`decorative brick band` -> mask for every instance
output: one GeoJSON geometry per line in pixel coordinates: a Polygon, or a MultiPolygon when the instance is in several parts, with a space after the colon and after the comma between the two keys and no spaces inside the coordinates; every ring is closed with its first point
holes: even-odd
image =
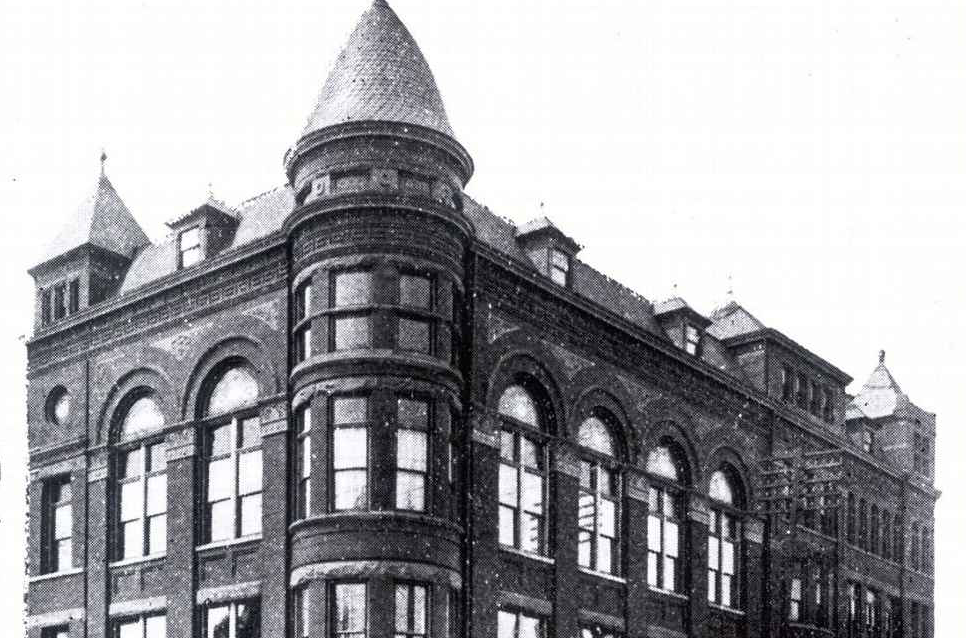
{"type": "Polygon", "coordinates": [[[564,446],[559,446],[554,454],[553,470],[579,480],[581,475],[581,466],[580,459],[574,451],[568,447],[564,446]]]}
{"type": "Polygon", "coordinates": [[[287,432],[288,428],[288,419],[285,402],[283,401],[268,405],[264,405],[260,412],[260,421],[261,433],[263,437],[270,436],[276,434],[287,432]]]}
{"type": "Polygon", "coordinates": [[[552,614],[553,608],[551,601],[533,597],[518,593],[501,590],[497,595],[497,604],[502,607],[506,607],[519,608],[528,611],[534,612],[538,614],[548,616],[552,614]]]}
{"type": "Polygon", "coordinates": [[[80,455],[72,458],[45,466],[36,468],[30,470],[29,475],[30,480],[34,481],[62,474],[66,474],[84,467],[84,457],[80,455]]]}
{"type": "Polygon", "coordinates": [[[634,472],[627,473],[626,492],[627,498],[639,501],[645,503],[649,503],[649,483],[645,475],[634,472]]]}
{"type": "Polygon", "coordinates": [[[216,603],[227,602],[257,597],[261,594],[261,582],[257,581],[252,581],[248,582],[223,586],[211,587],[199,589],[196,595],[196,600],[197,604],[202,605],[210,603],[216,603]]]}
{"type": "Polygon", "coordinates": [[[119,616],[134,615],[154,612],[163,610],[167,608],[167,596],[159,596],[148,598],[138,599],[116,602],[112,602],[109,607],[109,616],[119,616]]]}
{"type": "Polygon", "coordinates": [[[690,499],[688,511],[688,518],[693,521],[700,523],[706,526],[710,525],[710,514],[707,503],[704,498],[694,495],[692,495],[690,499]]]}
{"type": "Polygon", "coordinates": [[[623,632],[626,630],[626,624],[624,619],[622,618],[599,612],[590,610],[580,609],[578,612],[579,620],[585,624],[600,625],[623,632]]]}
{"type": "Polygon", "coordinates": [[[646,638],[688,638],[685,633],[675,630],[655,625],[647,625],[645,631],[646,638]]]}
{"type": "Polygon", "coordinates": [[[343,578],[354,578],[378,575],[387,575],[412,580],[425,580],[433,582],[447,582],[449,586],[458,589],[462,589],[462,578],[457,572],[443,567],[425,564],[399,561],[334,561],[303,566],[293,570],[290,579],[290,586],[296,587],[307,581],[343,578]]]}
{"type": "Polygon", "coordinates": [[[472,429],[472,438],[474,442],[483,445],[496,449],[499,449],[499,440],[498,436],[476,428],[472,429]]]}
{"type": "Polygon", "coordinates": [[[73,608],[69,609],[30,616],[26,617],[26,627],[27,629],[61,625],[74,621],[84,620],[86,616],[86,611],[82,608],[73,608]]]}
{"type": "Polygon", "coordinates": [[[189,424],[178,430],[173,431],[168,434],[166,438],[167,446],[167,460],[170,462],[192,457],[196,455],[197,451],[196,446],[196,435],[194,426],[189,424]]]}

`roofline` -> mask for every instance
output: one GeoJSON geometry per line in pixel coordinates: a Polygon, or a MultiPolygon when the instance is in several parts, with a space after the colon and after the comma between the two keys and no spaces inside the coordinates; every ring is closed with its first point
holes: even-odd
{"type": "Polygon", "coordinates": [[[848,374],[813,352],[774,328],[767,327],[758,330],[729,337],[721,340],[726,346],[731,347],[750,343],[761,340],[771,340],[790,349],[795,350],[804,355],[814,365],[822,369],[846,385],[850,384],[854,379],[848,374]]]}
{"type": "Polygon", "coordinates": [[[106,255],[122,259],[128,262],[132,262],[137,255],[144,247],[150,244],[138,247],[132,256],[127,256],[109,249],[103,247],[89,241],[83,243],[65,252],[45,260],[32,267],[28,268],[27,273],[34,278],[40,270],[53,267],[72,258],[85,249],[95,252],[100,252],[106,255]]]}

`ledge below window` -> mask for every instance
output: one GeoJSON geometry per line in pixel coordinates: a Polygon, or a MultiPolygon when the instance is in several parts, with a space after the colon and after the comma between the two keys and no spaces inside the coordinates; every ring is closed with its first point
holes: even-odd
{"type": "Polygon", "coordinates": [[[499,548],[501,552],[525,558],[532,559],[532,560],[550,565],[554,565],[555,561],[553,558],[534,553],[509,546],[504,545],[500,545],[499,548]]]}
{"type": "Polygon", "coordinates": [[[81,567],[77,568],[73,568],[66,570],[42,574],[29,577],[28,582],[33,583],[70,576],[82,573],[86,570],[81,567]]]}
{"type": "Polygon", "coordinates": [[[166,553],[158,553],[149,555],[119,560],[109,563],[108,568],[119,568],[158,560],[162,560],[166,558],[166,553]]]}
{"type": "Polygon", "coordinates": [[[253,542],[261,541],[263,537],[261,533],[242,537],[217,541],[195,547],[195,552],[199,552],[208,550],[224,548],[253,542]]]}
{"type": "Polygon", "coordinates": [[[676,592],[662,589],[649,585],[648,588],[649,591],[658,594],[683,601],[690,601],[689,597],[683,594],[676,592]]]}
{"type": "Polygon", "coordinates": [[[581,574],[599,578],[626,585],[627,581],[625,578],[603,572],[593,570],[585,567],[579,566],[578,569],[581,574]]]}
{"type": "Polygon", "coordinates": [[[731,614],[739,616],[745,616],[745,612],[743,610],[732,608],[726,606],[711,602],[708,603],[709,608],[731,614]]]}

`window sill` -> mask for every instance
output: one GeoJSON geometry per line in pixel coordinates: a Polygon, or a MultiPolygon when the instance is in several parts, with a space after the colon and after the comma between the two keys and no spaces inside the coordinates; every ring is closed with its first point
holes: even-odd
{"type": "Polygon", "coordinates": [[[555,561],[553,558],[527,551],[504,545],[500,545],[499,548],[501,552],[507,553],[526,558],[532,559],[532,560],[550,565],[554,565],[555,561]]]}
{"type": "Polygon", "coordinates": [[[604,572],[596,571],[589,568],[579,566],[578,568],[579,572],[586,575],[595,577],[626,585],[627,583],[627,579],[604,572]]]}
{"type": "Polygon", "coordinates": [[[158,553],[139,557],[127,558],[109,563],[108,568],[116,568],[123,567],[159,560],[166,558],[166,553],[158,553]]]}
{"type": "Polygon", "coordinates": [[[262,533],[231,539],[217,541],[195,547],[195,552],[199,552],[212,549],[216,549],[228,547],[262,540],[262,533]]]}
{"type": "Polygon", "coordinates": [[[84,568],[71,568],[71,569],[37,575],[29,577],[28,582],[33,583],[75,575],[85,572],[84,568]]]}
{"type": "Polygon", "coordinates": [[[729,607],[715,603],[709,602],[708,604],[709,608],[739,616],[745,616],[745,612],[742,610],[729,607]]]}
{"type": "Polygon", "coordinates": [[[658,594],[683,601],[687,601],[690,600],[688,596],[680,593],[668,590],[661,589],[654,586],[648,585],[648,591],[658,594]]]}

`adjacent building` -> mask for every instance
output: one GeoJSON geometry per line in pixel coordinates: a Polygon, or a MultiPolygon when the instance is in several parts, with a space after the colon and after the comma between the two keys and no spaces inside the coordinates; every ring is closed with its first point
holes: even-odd
{"type": "Polygon", "coordinates": [[[286,185],[232,207],[212,197],[172,220],[168,239],[152,245],[103,170],[93,195],[31,273],[36,281],[36,327],[28,346],[30,479],[28,633],[31,638],[99,637],[570,638],[829,636],[926,638],[932,635],[935,416],[911,403],[887,368],[884,355],[857,396],[846,394],[850,376],[731,300],[706,317],[678,298],[655,304],[580,261],[580,245],[545,218],[517,227],[464,194],[474,163],[452,130],[432,74],[417,44],[386,2],[375,0],[338,58],[303,132],[284,158],[286,185]]]}

